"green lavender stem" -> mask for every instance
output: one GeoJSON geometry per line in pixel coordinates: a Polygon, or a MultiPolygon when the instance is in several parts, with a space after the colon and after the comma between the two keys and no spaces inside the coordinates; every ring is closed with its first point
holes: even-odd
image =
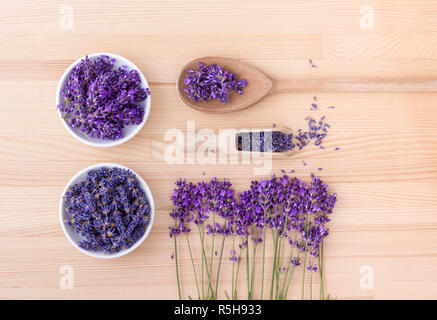
{"type": "Polygon", "coordinates": [[[192,253],[190,243],[189,238],[187,234],[185,234],[186,236],[187,243],[189,250],[191,260],[193,269],[194,276],[199,299],[200,301],[200,293],[198,281],[197,274],[196,270],[192,253]]]}
{"type": "Polygon", "coordinates": [[[310,300],[312,300],[312,275],[313,273],[311,269],[310,274],[310,300]]]}
{"type": "Polygon", "coordinates": [[[215,295],[215,299],[217,299],[218,295],[219,278],[221,265],[223,252],[225,240],[226,238],[227,237],[223,236],[223,240],[222,241],[220,254],[219,258],[219,262],[217,271],[216,282],[215,295]]]}
{"type": "Polygon", "coordinates": [[[249,272],[250,268],[249,263],[250,258],[249,257],[249,248],[248,235],[246,238],[246,272],[247,284],[248,298],[249,301],[250,297],[250,281],[249,272]]]}
{"type": "Polygon", "coordinates": [[[321,245],[319,259],[319,263],[320,281],[320,300],[324,300],[324,293],[323,268],[323,241],[322,239],[321,245]]]}
{"type": "MultiPolygon", "coordinates": [[[[292,246],[289,258],[287,262],[288,264],[287,263],[286,273],[285,271],[282,287],[280,291],[279,298],[281,299],[283,295],[285,289],[287,277],[289,273],[291,262],[292,256],[293,258],[294,247],[292,246]]],[[[297,236],[296,237],[297,239],[297,236]]]]}
{"type": "MultiPolygon", "coordinates": [[[[202,252],[203,260],[205,264],[205,268],[208,279],[208,292],[211,290],[212,292],[212,298],[214,298],[213,287],[212,289],[211,278],[211,274],[209,273],[208,264],[205,251],[204,242],[204,227],[202,228],[202,232],[200,232],[200,228],[199,226],[200,237],[202,248],[202,252]]],[[[206,297],[210,298],[209,293],[206,297]]],[[[202,298],[205,299],[205,297],[202,298]]]]}
{"type": "Polygon", "coordinates": [[[178,262],[177,245],[177,240],[175,235],[174,238],[175,255],[176,269],[176,273],[178,289],[179,300],[181,300],[181,291],[180,284],[179,271],[178,262]]]}
{"type": "Polygon", "coordinates": [[[270,290],[270,300],[273,300],[273,291],[275,279],[276,260],[277,250],[277,236],[276,238],[274,232],[272,229],[272,233],[274,244],[274,256],[273,263],[272,276],[270,290]]]}
{"type": "Polygon", "coordinates": [[[226,290],[224,291],[227,299],[230,300],[231,300],[227,291],[226,290]]]}
{"type": "Polygon", "coordinates": [[[253,299],[254,287],[254,282],[255,268],[256,250],[258,242],[256,241],[255,232],[255,227],[254,225],[252,226],[253,232],[253,244],[252,263],[252,271],[250,287],[250,299],[253,299]]]}
{"type": "Polygon", "coordinates": [[[253,251],[252,264],[252,270],[251,281],[251,285],[250,296],[252,300],[254,296],[254,285],[255,267],[255,263],[256,251],[257,245],[258,244],[254,243],[253,251]]]}
{"type": "Polygon", "coordinates": [[[305,254],[303,268],[303,272],[302,289],[302,300],[304,300],[305,284],[305,280],[306,262],[307,255],[308,241],[308,233],[310,221],[309,217],[307,217],[307,224],[306,233],[305,250],[305,254]]]}
{"type": "MultiPolygon", "coordinates": [[[[281,233],[285,235],[285,239],[287,236],[287,232],[286,234],[288,223],[288,217],[287,213],[284,213],[285,217],[285,222],[281,233]]],[[[276,299],[280,299],[280,298],[282,291],[280,283],[280,278],[278,278],[277,287],[277,294],[276,299]]],[[[284,259],[285,255],[285,248],[286,242],[284,238],[284,244],[282,247],[282,259],[284,259]]],[[[289,264],[290,266],[291,255],[289,260],[288,261],[287,268],[287,272],[288,274],[289,264]]],[[[281,262],[280,269],[281,267],[281,270],[283,265],[281,260],[280,264],[281,262]]],[[[284,272],[284,280],[285,282],[286,275],[284,272]]],[[[291,254],[292,256],[293,250],[293,246],[292,249],[291,254]]],[[[281,244],[282,242],[282,237],[281,239],[281,244]]]]}
{"type": "MultiPolygon", "coordinates": [[[[209,274],[212,275],[213,262],[214,258],[214,251],[215,231],[213,230],[212,237],[211,252],[210,265],[209,274]]],[[[213,229],[215,228],[215,212],[213,215],[213,221],[212,226],[213,224],[213,229]]],[[[208,287],[208,291],[207,296],[210,297],[210,287],[208,287]]],[[[212,290],[212,285],[211,288],[211,294],[213,300],[214,294],[214,293],[212,290]]],[[[209,280],[211,281],[211,277],[209,280]]]]}
{"type": "Polygon", "coordinates": [[[202,247],[201,267],[201,281],[202,293],[202,297],[203,301],[205,299],[204,280],[204,259],[205,259],[204,255],[203,242],[202,237],[202,233],[198,224],[199,234],[199,236],[201,241],[202,247]]]}
{"type": "Polygon", "coordinates": [[[237,266],[236,275],[234,289],[235,290],[234,295],[234,299],[236,299],[238,298],[237,294],[237,290],[238,278],[240,266],[242,250],[240,247],[240,250],[239,255],[237,259],[238,259],[237,266]]]}
{"type": "MultiPolygon", "coordinates": [[[[231,293],[232,297],[232,301],[234,298],[234,275],[235,265],[235,261],[232,260],[232,285],[231,283],[232,291],[231,293]]],[[[232,254],[234,257],[235,253],[235,236],[233,233],[232,238],[232,254]]]]}
{"type": "Polygon", "coordinates": [[[276,266],[275,275],[276,280],[275,291],[275,299],[278,299],[278,294],[279,288],[278,290],[280,273],[281,264],[280,266],[281,256],[282,238],[280,235],[279,231],[278,233],[278,239],[279,237],[278,244],[278,250],[276,266]]]}
{"type": "MultiPolygon", "coordinates": [[[[292,277],[294,273],[296,266],[297,265],[293,265],[292,269],[291,270],[286,289],[283,295],[283,299],[287,299],[286,298],[288,294],[288,291],[291,283],[292,277]]],[[[299,251],[297,258],[296,256],[296,259],[297,261],[300,257],[300,253],[299,251]]]]}
{"type": "Polygon", "coordinates": [[[266,239],[265,230],[265,226],[264,224],[262,236],[263,238],[263,244],[262,261],[262,275],[261,292],[260,298],[261,300],[263,299],[264,283],[264,275],[265,257],[265,245],[266,239]]]}

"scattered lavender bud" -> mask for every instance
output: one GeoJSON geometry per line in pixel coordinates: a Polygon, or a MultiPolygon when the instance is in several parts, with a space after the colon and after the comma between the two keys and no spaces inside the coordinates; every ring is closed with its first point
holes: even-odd
{"type": "Polygon", "coordinates": [[[340,150],[340,147],[337,147],[333,150],[337,151],[340,150]]]}
{"type": "Polygon", "coordinates": [[[199,62],[199,68],[194,70],[190,69],[185,77],[185,83],[188,88],[184,90],[193,101],[203,101],[205,102],[216,99],[225,104],[229,103],[229,98],[231,91],[237,91],[240,95],[243,94],[243,89],[248,85],[247,80],[238,80],[235,74],[225,69],[221,65],[215,64],[209,65],[199,62]]]}
{"type": "Polygon", "coordinates": [[[312,68],[313,66],[313,68],[316,67],[318,66],[314,64],[312,60],[313,59],[309,59],[309,62],[312,68]]]}

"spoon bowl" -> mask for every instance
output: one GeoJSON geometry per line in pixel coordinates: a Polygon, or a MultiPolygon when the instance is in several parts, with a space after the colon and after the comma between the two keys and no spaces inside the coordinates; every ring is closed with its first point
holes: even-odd
{"type": "Polygon", "coordinates": [[[187,105],[197,110],[213,113],[221,113],[234,111],[243,109],[257,102],[270,92],[273,87],[273,81],[255,67],[235,59],[215,56],[209,56],[196,59],[190,62],[184,66],[179,74],[177,81],[177,91],[182,101],[187,105]],[[200,62],[208,65],[213,64],[218,64],[231,72],[234,72],[239,80],[247,79],[248,84],[243,90],[242,96],[235,91],[231,92],[229,99],[229,103],[224,104],[217,100],[210,100],[207,102],[200,100],[196,102],[189,98],[187,93],[184,91],[187,87],[184,81],[186,75],[190,69],[197,69],[200,62]]]}

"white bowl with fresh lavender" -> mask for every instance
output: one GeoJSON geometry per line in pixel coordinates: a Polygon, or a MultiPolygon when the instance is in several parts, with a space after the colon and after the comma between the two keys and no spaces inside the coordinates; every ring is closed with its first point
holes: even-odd
{"type": "Polygon", "coordinates": [[[77,173],[68,183],[64,189],[60,200],[59,211],[59,217],[62,229],[70,243],[84,254],[97,258],[118,258],[131,252],[141,245],[148,236],[152,227],[154,219],[154,200],[149,187],[139,174],[124,166],[112,163],[101,163],[86,168],[77,173]]]}
{"type": "Polygon", "coordinates": [[[112,53],[97,53],[88,55],[77,60],[65,71],[60,80],[57,88],[56,99],[57,110],[62,123],[70,134],[85,144],[97,147],[112,147],[123,143],[134,137],[145,124],[151,109],[151,98],[148,83],[145,77],[137,66],[126,58],[112,53]]]}

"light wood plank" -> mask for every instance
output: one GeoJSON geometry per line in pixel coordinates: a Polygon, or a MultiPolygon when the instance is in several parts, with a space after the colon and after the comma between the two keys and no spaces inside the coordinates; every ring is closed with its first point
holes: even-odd
{"type": "MultiPolygon", "coordinates": [[[[295,169],[297,178],[309,179],[311,172],[320,174],[340,197],[330,225],[331,233],[326,243],[326,286],[329,293],[341,299],[435,299],[437,295],[437,126],[436,93],[331,93],[279,94],[268,97],[249,109],[234,113],[213,116],[192,110],[181,103],[176,94],[175,81],[180,68],[191,59],[208,55],[224,55],[253,64],[277,80],[307,79],[372,78],[393,79],[436,78],[437,6],[435,1],[344,1],[340,0],[210,1],[69,1],[74,13],[74,30],[60,29],[62,1],[41,1],[19,0],[0,3],[0,239],[0,298],[87,299],[91,298],[150,299],[177,298],[172,242],[168,236],[170,197],[175,179],[182,177],[197,181],[214,177],[229,177],[238,191],[243,191],[254,177],[255,164],[189,164],[171,165],[166,163],[164,134],[171,128],[186,132],[187,121],[195,121],[196,129],[271,128],[273,123],[296,130],[305,126],[305,117],[326,117],[331,126],[324,150],[311,146],[286,158],[274,157],[271,173],[280,174],[281,169],[295,169]],[[105,261],[89,258],[72,247],[63,234],[58,219],[59,197],[67,181],[82,168],[98,162],[115,162],[128,166],[143,176],[152,189],[156,206],[156,220],[149,239],[135,251],[120,259],[105,261]],[[76,59],[88,53],[106,51],[123,55],[138,65],[149,81],[152,93],[152,112],[143,130],[128,143],[108,150],[85,146],[71,137],[59,121],[55,104],[56,85],[64,70],[76,59]],[[363,4],[371,5],[375,14],[375,29],[360,29],[360,9],[363,4]],[[74,269],[74,290],[61,290],[59,267],[70,264],[74,269]],[[360,267],[369,265],[374,269],[375,281],[373,290],[362,290],[360,267]],[[319,105],[318,111],[309,111],[315,94],[319,105]],[[318,67],[313,69],[307,60],[311,58],[318,67]]],[[[181,241],[181,273],[184,295],[196,295],[188,252],[181,241]]],[[[231,264],[227,261],[231,245],[227,242],[220,286],[229,290],[231,264]]],[[[192,241],[194,255],[199,256],[200,243],[195,232],[192,241]]],[[[292,287],[289,298],[300,298],[300,285],[292,287]]],[[[266,275],[271,271],[272,252],[268,249],[266,275]]],[[[244,273],[238,282],[242,293],[245,285],[244,273]]],[[[256,283],[260,283],[260,265],[256,266],[256,283]]],[[[298,271],[296,284],[303,275],[298,271]]]]}

